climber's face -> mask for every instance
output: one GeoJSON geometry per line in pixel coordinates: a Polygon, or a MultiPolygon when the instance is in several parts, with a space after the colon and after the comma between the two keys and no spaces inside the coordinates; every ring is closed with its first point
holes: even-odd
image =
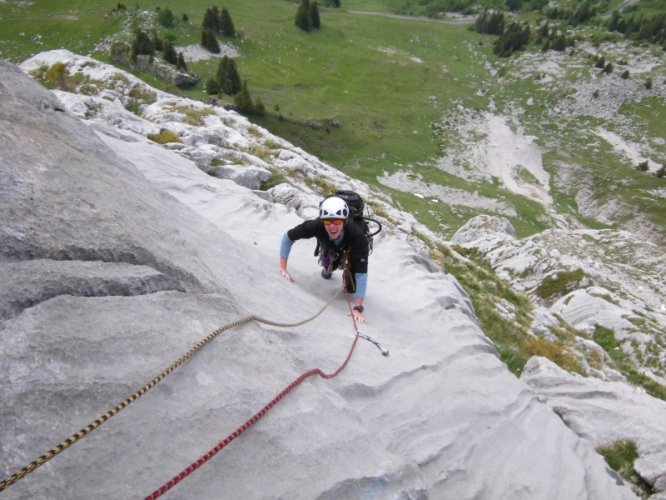
{"type": "Polygon", "coordinates": [[[329,237],[329,238],[333,240],[338,238],[342,232],[344,228],[344,221],[340,219],[326,219],[322,221],[329,237]]]}

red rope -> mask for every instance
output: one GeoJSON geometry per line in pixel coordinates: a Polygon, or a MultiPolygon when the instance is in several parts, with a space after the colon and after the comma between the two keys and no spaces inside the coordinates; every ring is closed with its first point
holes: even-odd
{"type": "Polygon", "coordinates": [[[330,374],[326,374],[318,368],[310,370],[304,373],[292,382],[272,400],[241,426],[201,457],[162,486],[146,497],[146,500],[158,498],[169,490],[209,460],[225,447],[237,438],[245,431],[259,420],[283,398],[296,387],[309,377],[317,375],[325,379],[331,379],[337,376],[345,367],[351,358],[359,337],[357,332],[348,354],[343,363],[338,367],[336,371],[330,374]]]}

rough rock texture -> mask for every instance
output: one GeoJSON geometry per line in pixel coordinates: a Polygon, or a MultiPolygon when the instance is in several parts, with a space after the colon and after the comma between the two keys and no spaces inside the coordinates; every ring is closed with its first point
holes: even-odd
{"type": "Polygon", "coordinates": [[[636,364],[662,384],[666,384],[666,353],[663,347],[663,336],[666,329],[666,281],[666,260],[660,246],[622,230],[573,230],[553,229],[522,239],[512,237],[506,227],[507,219],[486,216],[473,218],[455,234],[453,241],[464,246],[478,249],[500,277],[512,283],[515,288],[531,295],[535,300],[579,330],[591,336],[597,325],[610,329],[625,351],[635,357],[636,364]],[[565,272],[577,271],[582,272],[582,279],[547,297],[538,297],[536,291],[547,280],[555,280],[565,272]]]}
{"type": "Polygon", "coordinates": [[[592,377],[585,378],[566,372],[547,359],[534,357],[529,361],[524,370],[521,379],[533,387],[575,432],[598,446],[607,446],[621,440],[630,440],[637,444],[639,457],[635,464],[635,471],[658,491],[666,491],[666,449],[664,441],[664,431],[666,427],[666,402],[647,396],[645,391],[622,382],[604,382],[592,377]]]}
{"type": "MultiPolygon", "coordinates": [[[[283,322],[295,322],[313,315],[340,286],[339,276],[323,283],[312,255],[312,244],[294,245],[289,267],[297,282],[289,283],[276,272],[277,248],[283,231],[301,221],[291,208],[269,202],[231,181],[207,176],[193,162],[127,128],[116,129],[105,121],[91,122],[93,130],[66,112],[57,100],[14,67],[0,62],[0,265],[3,269],[0,297],[5,317],[0,323],[0,473],[10,475],[127,397],[214,329],[252,313],[283,322]]],[[[510,374],[477,324],[469,299],[457,283],[401,238],[384,233],[372,257],[365,331],[392,351],[388,359],[361,339],[348,366],[335,380],[308,379],[239,438],[174,488],[174,498],[404,498],[621,499],[635,496],[605,464],[590,442],[578,436],[524,383],[510,374]]],[[[150,493],[212,448],[302,373],[314,366],[331,373],[347,355],[354,335],[345,300],[337,298],[319,318],[298,328],[281,328],[253,323],[221,333],[176,371],[100,427],[9,488],[2,498],[130,498],[150,493]]],[[[294,149],[285,154],[307,170],[311,157],[294,149]]],[[[143,126],[140,120],[124,116],[116,122],[143,126]]]]}
{"type": "MultiPolygon", "coordinates": [[[[664,304],[666,263],[662,249],[651,242],[640,239],[626,231],[606,230],[551,230],[523,239],[514,238],[506,227],[506,218],[475,217],[455,234],[453,241],[469,248],[477,248],[499,275],[543,304],[535,314],[541,327],[560,318],[576,328],[583,336],[576,339],[579,352],[594,350],[598,359],[603,360],[609,357],[592,339],[597,328],[602,327],[611,332],[622,350],[630,356],[640,372],[662,384],[666,383],[666,354],[663,348],[663,340],[666,329],[666,308],[664,304]],[[551,297],[542,300],[534,293],[545,280],[579,269],[585,277],[551,297]]],[[[590,377],[586,379],[566,372],[544,359],[532,359],[522,377],[578,434],[602,447],[622,438],[637,442],[639,453],[636,470],[646,482],[663,495],[666,482],[666,403],[646,394],[642,388],[631,386],[617,370],[587,368],[590,377]]],[[[548,337],[548,332],[536,331],[538,335],[548,337]]]]}
{"type": "Polygon", "coordinates": [[[461,228],[455,233],[451,241],[456,244],[463,244],[479,240],[481,238],[493,238],[494,241],[513,240],[516,236],[515,230],[509,220],[503,217],[498,217],[483,215],[472,218],[461,228]]]}

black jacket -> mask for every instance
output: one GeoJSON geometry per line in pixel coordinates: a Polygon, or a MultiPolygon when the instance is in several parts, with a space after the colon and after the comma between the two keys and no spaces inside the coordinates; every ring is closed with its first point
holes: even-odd
{"type": "Polygon", "coordinates": [[[338,247],[330,240],[322,222],[319,218],[305,222],[289,230],[287,234],[290,240],[295,241],[301,239],[317,238],[319,253],[324,249],[329,249],[341,255],[345,250],[349,249],[350,253],[351,273],[367,273],[369,249],[367,238],[360,224],[355,223],[352,219],[345,224],[342,241],[338,247]]]}

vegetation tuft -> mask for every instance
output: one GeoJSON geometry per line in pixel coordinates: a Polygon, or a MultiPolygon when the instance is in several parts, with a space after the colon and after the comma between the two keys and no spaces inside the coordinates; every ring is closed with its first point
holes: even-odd
{"type": "Polygon", "coordinates": [[[623,477],[628,480],[635,474],[634,467],[634,463],[638,456],[636,444],[632,441],[628,440],[620,440],[611,445],[597,448],[597,452],[603,456],[609,466],[623,477]]]}
{"type": "Polygon", "coordinates": [[[180,137],[174,132],[167,129],[161,128],[159,133],[153,134],[148,134],[147,138],[157,143],[162,144],[177,142],[181,142],[180,137]]]}
{"type": "MultiPolygon", "coordinates": [[[[483,267],[488,265],[482,261],[463,259],[455,254],[449,247],[440,245],[431,252],[431,257],[447,272],[454,276],[469,294],[482,329],[487,336],[494,342],[501,360],[506,364],[511,372],[519,376],[531,355],[536,354],[536,349],[529,350],[530,344],[526,343],[531,336],[528,332],[531,321],[532,306],[529,298],[515,292],[509,284],[502,281],[492,272],[483,267]],[[511,316],[500,314],[499,307],[501,303],[508,304],[513,311],[511,316]]],[[[558,358],[552,360],[557,363],[565,359],[564,355],[558,358]]],[[[467,253],[467,257],[474,258],[474,251],[467,253]]],[[[546,355],[545,350],[539,348],[539,355],[546,355]]]]}
{"type": "Polygon", "coordinates": [[[630,357],[624,352],[615,337],[613,330],[607,328],[597,324],[594,331],[593,340],[607,352],[614,363],[616,369],[626,376],[631,383],[641,386],[651,395],[662,400],[666,400],[666,388],[649,377],[639,372],[632,362],[630,357]]]}
{"type": "Polygon", "coordinates": [[[597,448],[597,452],[602,455],[609,466],[626,480],[634,485],[641,493],[642,498],[648,497],[654,493],[654,489],[636,473],[634,466],[635,462],[639,455],[636,444],[630,440],[620,440],[610,445],[597,448]]]}
{"type": "Polygon", "coordinates": [[[545,277],[535,290],[536,295],[543,299],[550,299],[554,297],[562,296],[576,289],[578,285],[584,277],[584,273],[582,269],[579,268],[572,271],[560,271],[553,275],[545,277]]]}

